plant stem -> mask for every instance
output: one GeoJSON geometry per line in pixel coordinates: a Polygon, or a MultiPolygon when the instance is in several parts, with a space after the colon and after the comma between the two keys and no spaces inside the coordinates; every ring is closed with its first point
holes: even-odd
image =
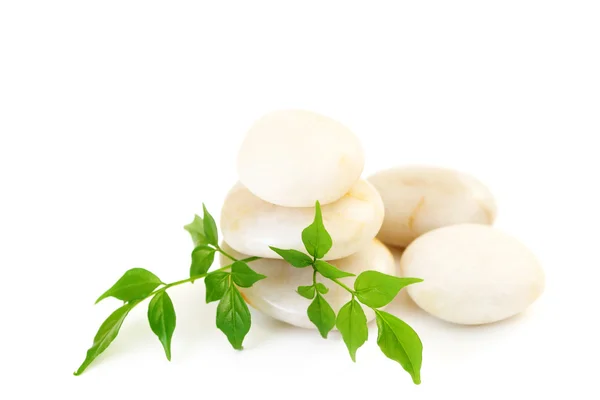
{"type": "Polygon", "coordinates": [[[213,271],[199,275],[194,276],[189,278],[178,281],[168,284],[161,288],[154,292],[163,291],[172,287],[177,286],[184,283],[192,282],[198,279],[201,279],[214,272],[221,271],[228,269],[232,266],[231,265],[230,263],[229,265],[225,266],[214,271],[213,271]]]}
{"type": "Polygon", "coordinates": [[[355,295],[355,291],[350,288],[341,282],[337,279],[329,279],[331,280],[343,288],[354,296],[355,295]]]}
{"type": "MultiPolygon", "coordinates": [[[[226,252],[219,246],[217,246],[219,245],[215,246],[217,251],[234,262],[238,261],[237,259],[230,255],[226,252]]],[[[242,261],[244,261],[243,259],[242,261]]]]}
{"type": "MultiPolygon", "coordinates": [[[[169,288],[200,279],[204,278],[208,275],[220,271],[224,271],[231,268],[232,264],[229,264],[225,266],[213,271],[198,275],[185,279],[170,283],[154,291],[147,296],[142,299],[136,301],[135,305],[136,305],[160,292],[166,291],[169,288]]],[[[236,261],[250,262],[258,259],[261,257],[251,257],[240,260],[235,259],[228,255],[224,254],[235,262],[236,261]]],[[[220,249],[217,250],[221,251],[220,249]]]]}
{"type": "MultiPolygon", "coordinates": [[[[350,288],[346,285],[341,282],[337,279],[327,278],[343,288],[347,291],[352,294],[353,298],[356,295],[355,291],[350,288]]],[[[313,284],[316,288],[316,277],[317,271],[313,264],[313,284]]]]}

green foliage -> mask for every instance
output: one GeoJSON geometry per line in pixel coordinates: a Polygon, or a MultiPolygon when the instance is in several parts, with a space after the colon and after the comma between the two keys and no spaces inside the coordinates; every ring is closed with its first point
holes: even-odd
{"type": "Polygon", "coordinates": [[[176,325],[176,315],[172,301],[168,294],[164,291],[157,292],[149,303],[148,312],[148,319],[151,329],[157,336],[163,346],[166,356],[169,361],[171,360],[171,341],[176,325]]]}
{"type": "Polygon", "coordinates": [[[378,335],[377,342],[382,352],[389,358],[399,363],[411,376],[415,384],[421,384],[420,372],[422,363],[422,355],[423,347],[420,339],[416,332],[406,323],[393,315],[383,311],[376,310],[376,318],[378,329],[378,335]]]}
{"type": "Polygon", "coordinates": [[[291,249],[287,250],[274,247],[270,246],[270,249],[278,254],[287,262],[291,265],[297,268],[303,268],[312,265],[313,259],[309,256],[299,251],[291,249]]]}
{"type": "Polygon", "coordinates": [[[329,290],[325,285],[321,283],[317,283],[316,286],[317,291],[322,294],[326,294],[330,291],[329,290]]]}
{"type": "Polygon", "coordinates": [[[335,325],[336,317],[334,310],[320,293],[317,293],[315,298],[309,306],[307,310],[307,313],[310,320],[318,329],[322,337],[327,338],[328,334],[335,325]]]}
{"type": "Polygon", "coordinates": [[[122,306],[112,313],[102,324],[94,338],[93,344],[87,352],[85,359],[81,365],[74,374],[77,376],[84,372],[89,365],[111,344],[118,334],[123,322],[135,304],[133,303],[129,303],[122,306]]]}
{"type": "Polygon", "coordinates": [[[367,341],[368,335],[367,318],[360,304],[353,298],[350,302],[346,303],[339,311],[336,322],[336,327],[340,332],[345,343],[349,351],[351,357],[354,362],[356,361],[356,351],[367,341]]]}
{"type": "Polygon", "coordinates": [[[191,256],[192,260],[190,268],[190,277],[193,277],[207,273],[214,261],[215,253],[215,249],[207,245],[198,245],[192,252],[191,256]]]}
{"type": "Polygon", "coordinates": [[[141,268],[134,268],[125,272],[125,274],[109,289],[96,300],[96,304],[107,297],[114,297],[120,300],[127,302],[143,298],[149,294],[160,285],[163,283],[156,275],[145,269],[141,268]]]}
{"type": "Polygon", "coordinates": [[[240,261],[236,261],[232,264],[231,271],[232,279],[238,286],[246,288],[250,287],[258,281],[266,278],[266,275],[259,274],[252,270],[246,262],[240,261]]]}
{"type": "Polygon", "coordinates": [[[216,323],[217,327],[226,335],[231,345],[236,349],[241,350],[244,338],[250,329],[251,323],[251,317],[250,312],[243,298],[235,285],[230,285],[220,301],[217,308],[216,323]]]}
{"type": "Polygon", "coordinates": [[[195,214],[194,219],[191,223],[184,226],[184,229],[190,233],[194,246],[196,246],[208,244],[206,237],[204,233],[204,226],[203,219],[195,214]]]}
{"type": "Polygon", "coordinates": [[[207,209],[205,205],[203,205],[203,222],[204,234],[206,238],[207,243],[212,245],[216,247],[218,246],[218,230],[214,219],[207,209]]]}
{"type": "Polygon", "coordinates": [[[206,289],[206,303],[217,301],[221,299],[229,288],[230,284],[230,273],[223,271],[216,271],[207,275],[204,280],[206,289]]]}
{"type": "Polygon", "coordinates": [[[359,275],[355,281],[354,286],[359,301],[368,306],[376,308],[382,307],[388,304],[394,299],[401,289],[411,284],[422,282],[422,279],[412,278],[401,278],[385,274],[375,271],[365,271],[359,275]]]}
{"type": "Polygon", "coordinates": [[[317,260],[314,264],[315,269],[323,276],[329,279],[333,280],[350,276],[354,276],[354,274],[343,271],[332,265],[327,262],[321,260],[317,260]]]}
{"type": "MultiPolygon", "coordinates": [[[[114,297],[126,302],[106,319],[98,331],[84,361],[74,375],[79,375],[109,346],[116,337],[126,317],[135,306],[144,300],[151,298],[148,308],[148,319],[151,330],[156,334],[164,349],[167,359],[171,360],[171,341],[176,325],[176,313],[171,299],[166,290],[174,286],[205,278],[206,303],[219,301],[216,314],[216,325],[226,336],[231,345],[236,349],[242,349],[244,340],[251,327],[251,314],[238,287],[249,287],[267,277],[253,270],[247,263],[260,259],[254,256],[239,261],[223,251],[218,244],[219,237],[215,220],[203,205],[203,219],[196,215],[193,221],[184,227],[190,234],[195,246],[193,251],[189,278],[165,285],[156,275],[142,268],[130,269],[108,290],[98,298],[97,303],[107,297],[114,297]],[[208,273],[217,252],[231,259],[234,263],[208,273]]],[[[378,309],[390,303],[403,287],[423,281],[416,278],[400,278],[373,271],[365,271],[356,278],[353,290],[338,280],[353,275],[338,268],[322,259],[333,246],[332,239],[324,226],[320,204],[316,201],[314,221],[302,231],[302,240],[308,254],[292,249],[270,248],[292,266],[298,268],[313,267],[313,285],[299,286],[297,290],[300,295],[312,301],[307,308],[307,317],[317,328],[324,339],[336,325],[354,362],[357,351],[368,339],[367,319],[361,303],[375,311],[378,329],[377,342],[382,352],[389,358],[398,362],[412,377],[415,384],[419,384],[422,359],[422,343],[414,330],[399,318],[378,309]],[[317,281],[317,274],[329,279],[351,294],[351,300],[339,309],[338,316],[324,296],[330,291],[323,283],[317,281]]]]}
{"type": "Polygon", "coordinates": [[[299,286],[297,290],[298,294],[310,300],[314,298],[316,293],[315,286],[311,285],[309,286],[299,286]]]}
{"type": "Polygon", "coordinates": [[[302,240],[308,253],[316,259],[323,258],[327,252],[332,248],[332,239],[331,237],[325,228],[322,217],[320,204],[317,200],[315,207],[315,217],[313,223],[303,230],[302,235],[302,240]]]}

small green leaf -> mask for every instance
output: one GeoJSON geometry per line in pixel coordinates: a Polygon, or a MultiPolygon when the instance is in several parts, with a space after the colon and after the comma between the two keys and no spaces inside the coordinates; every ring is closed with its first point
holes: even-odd
{"type": "Polygon", "coordinates": [[[336,279],[345,277],[354,276],[354,274],[343,271],[332,265],[326,262],[318,259],[315,263],[315,267],[318,272],[325,277],[331,279],[336,279]]]}
{"type": "Polygon", "coordinates": [[[230,283],[230,275],[228,272],[220,271],[216,271],[207,275],[204,281],[206,288],[206,303],[220,300],[226,292],[229,287],[230,283]]]}
{"type": "Polygon", "coordinates": [[[236,261],[232,264],[231,271],[232,279],[238,286],[246,288],[250,287],[258,281],[266,278],[266,276],[261,274],[256,273],[253,269],[251,269],[247,263],[242,261],[236,261]]]}
{"type": "Polygon", "coordinates": [[[291,265],[297,268],[303,268],[308,266],[313,263],[313,259],[309,256],[299,251],[291,249],[289,250],[281,249],[274,247],[270,246],[270,249],[278,254],[287,262],[291,265]]]}
{"type": "Polygon", "coordinates": [[[184,226],[184,229],[187,230],[190,234],[195,247],[196,246],[204,244],[208,244],[206,237],[204,233],[204,226],[203,219],[195,214],[194,219],[191,223],[184,226]]]}
{"type": "Polygon", "coordinates": [[[232,346],[236,349],[241,350],[243,341],[251,326],[251,315],[249,310],[239,291],[235,285],[230,285],[226,292],[220,301],[217,308],[216,325],[227,337],[232,346]]]}
{"type": "Polygon", "coordinates": [[[359,301],[370,307],[377,308],[385,306],[392,301],[402,288],[414,283],[422,282],[422,279],[414,278],[401,278],[385,274],[375,271],[365,271],[360,274],[355,281],[354,286],[359,301]]]}
{"type": "Polygon", "coordinates": [[[327,338],[329,332],[335,325],[336,317],[333,309],[321,294],[317,293],[316,297],[307,309],[307,314],[310,320],[318,329],[323,338],[327,338]]]}
{"type": "Polygon", "coordinates": [[[297,290],[298,294],[299,294],[303,297],[309,299],[313,299],[315,296],[315,287],[311,285],[312,286],[299,286],[297,290]]]}
{"type": "Polygon", "coordinates": [[[323,223],[320,204],[317,200],[315,207],[315,217],[313,223],[303,230],[302,235],[302,240],[306,249],[310,255],[317,259],[323,258],[326,253],[332,248],[332,240],[323,223]]]}
{"type": "Polygon", "coordinates": [[[216,224],[214,219],[203,204],[203,225],[205,237],[207,242],[215,246],[218,246],[218,232],[216,224]]]}
{"type": "Polygon", "coordinates": [[[134,268],[129,270],[108,290],[97,299],[96,303],[108,297],[113,297],[126,302],[143,298],[150,294],[155,289],[160,285],[164,283],[159,278],[148,270],[141,268],[134,268]]]}
{"type": "Polygon", "coordinates": [[[84,372],[87,367],[103,352],[104,352],[116,337],[118,334],[123,322],[128,314],[135,304],[128,303],[114,311],[103,323],[96,334],[92,347],[87,352],[85,360],[74,374],[77,376],[84,372]]]}
{"type": "Polygon", "coordinates": [[[171,341],[176,325],[176,315],[172,301],[169,295],[165,291],[161,291],[152,298],[149,304],[148,311],[148,319],[151,329],[157,336],[163,346],[166,356],[169,361],[171,360],[171,341]]]}
{"type": "Polygon", "coordinates": [[[321,283],[317,283],[316,288],[319,293],[324,294],[328,293],[329,289],[323,284],[321,283]]]}
{"type": "Polygon", "coordinates": [[[396,317],[383,311],[375,310],[378,329],[378,335],[377,342],[382,352],[389,358],[399,363],[411,376],[415,384],[421,384],[420,373],[422,362],[422,352],[423,348],[422,343],[418,335],[408,324],[396,317]]]}
{"type": "Polygon", "coordinates": [[[368,337],[368,329],[366,316],[360,304],[353,298],[350,302],[346,303],[339,311],[337,318],[336,325],[349,351],[351,357],[354,362],[356,362],[356,352],[366,341],[368,337]]]}
{"type": "Polygon", "coordinates": [[[209,269],[213,263],[215,254],[215,249],[205,245],[200,245],[194,249],[191,256],[192,260],[190,270],[190,277],[206,274],[209,269]]]}

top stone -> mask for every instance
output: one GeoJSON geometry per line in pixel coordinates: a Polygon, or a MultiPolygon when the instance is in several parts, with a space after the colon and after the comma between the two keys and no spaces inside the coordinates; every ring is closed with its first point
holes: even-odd
{"type": "Polygon", "coordinates": [[[287,110],[272,112],[264,116],[252,126],[242,144],[237,158],[237,170],[241,183],[256,196],[270,203],[286,207],[313,207],[317,199],[323,205],[334,202],[343,196],[358,181],[364,166],[364,153],[358,138],[345,126],[323,115],[301,110],[287,110]]]}

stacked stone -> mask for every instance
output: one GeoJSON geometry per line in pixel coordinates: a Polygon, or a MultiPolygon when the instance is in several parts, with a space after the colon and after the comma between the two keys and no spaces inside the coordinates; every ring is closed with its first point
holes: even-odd
{"type": "MultiPolygon", "coordinates": [[[[492,227],[496,216],[496,203],[490,191],[474,177],[457,171],[433,167],[399,167],[379,172],[366,180],[360,179],[364,164],[364,154],[358,139],[348,128],[329,118],[311,112],[294,110],[274,112],[263,117],[250,129],[238,155],[239,182],[230,191],[222,208],[221,227],[225,241],[223,246],[239,258],[258,256],[264,259],[253,262],[252,268],[268,277],[242,292],[251,305],[274,318],[302,327],[314,327],[305,313],[309,302],[295,293],[298,286],[312,284],[312,269],[292,268],[268,247],[305,251],[301,238],[301,231],[313,221],[317,199],[322,206],[324,223],[332,238],[333,246],[324,258],[339,268],[357,275],[366,270],[375,270],[392,275],[396,274],[393,257],[384,244],[405,249],[400,261],[399,275],[422,278],[424,282],[407,287],[408,294],[422,309],[443,320],[463,324],[480,324],[498,321],[522,312],[542,294],[545,280],[543,270],[531,252],[517,240],[492,227]]],[[[325,280],[321,280],[331,290],[325,296],[336,312],[351,298],[347,291],[325,280]]],[[[368,308],[365,312],[369,321],[375,317],[368,308]]],[[[354,278],[344,278],[346,284],[352,285],[354,278]]],[[[221,259],[223,265],[230,261],[221,259]]]]}
{"type": "MultiPolygon", "coordinates": [[[[360,178],[364,165],[364,153],[358,138],[345,126],[327,117],[307,111],[289,110],[273,112],[263,117],[252,126],[242,144],[237,161],[239,181],[229,192],[224,203],[220,220],[224,241],[223,246],[239,258],[258,256],[263,258],[252,263],[252,268],[269,278],[258,282],[252,288],[240,288],[247,301],[256,309],[279,320],[301,327],[314,328],[306,313],[309,301],[296,294],[297,286],[312,284],[312,268],[292,268],[268,246],[305,251],[301,236],[302,230],[313,222],[316,201],[320,202],[325,226],[332,238],[333,246],[324,258],[340,269],[357,275],[366,270],[375,270],[392,275],[396,273],[393,256],[385,246],[375,238],[381,227],[384,217],[384,206],[380,195],[370,183],[360,178]]],[[[344,289],[324,279],[318,279],[330,289],[324,296],[336,312],[351,298],[344,289]]],[[[354,278],[350,276],[343,281],[351,287],[354,278]]],[[[367,320],[373,320],[374,314],[367,309],[367,320]]],[[[230,261],[221,259],[223,266],[230,261]]]]}

